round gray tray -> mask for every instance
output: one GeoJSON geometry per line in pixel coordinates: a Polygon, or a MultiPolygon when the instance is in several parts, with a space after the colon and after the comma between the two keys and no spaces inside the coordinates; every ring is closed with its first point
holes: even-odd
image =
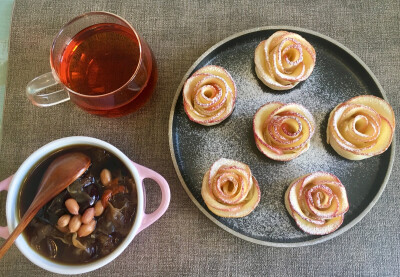
{"type": "Polygon", "coordinates": [[[339,156],[326,142],[326,130],[329,113],[338,104],[358,95],[369,94],[387,99],[382,87],[372,72],[357,56],[344,46],[332,39],[316,32],[294,27],[279,26],[252,29],[228,37],[207,50],[188,70],[178,88],[171,109],[169,127],[169,140],[172,159],[178,176],[186,192],[199,209],[211,220],[225,230],[240,238],[263,245],[282,247],[304,246],[323,242],[347,231],[364,217],[380,197],[388,180],[394,160],[395,140],[387,151],[381,155],[361,161],[349,161],[339,156]],[[304,233],[296,225],[285,209],[283,197],[288,185],[297,177],[316,171],[324,171],[332,173],[339,177],[347,191],[350,207],[340,228],[333,233],[323,236],[315,236],[304,233]],[[312,113],[316,122],[316,131],[311,141],[310,149],[297,158],[289,162],[278,162],[270,160],[261,153],[255,145],[252,128],[253,116],[259,107],[269,101],[292,102],[302,104],[312,113]],[[258,80],[254,68],[254,51],[257,45],[279,29],[298,33],[311,43],[315,49],[317,57],[315,69],[309,78],[289,91],[279,92],[271,90],[258,80]],[[201,196],[202,178],[213,162],[222,157],[233,159],[248,164],[260,185],[261,193],[261,202],[251,214],[242,218],[222,218],[215,215],[208,210],[201,196]],[[182,91],[185,80],[198,69],[209,64],[222,66],[231,74],[237,86],[237,97],[235,109],[231,116],[221,123],[210,127],[203,126],[190,121],[183,110],[182,91]]]}

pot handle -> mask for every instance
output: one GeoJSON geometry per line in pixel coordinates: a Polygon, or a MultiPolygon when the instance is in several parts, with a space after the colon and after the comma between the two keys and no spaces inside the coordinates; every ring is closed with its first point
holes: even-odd
{"type": "Polygon", "coordinates": [[[155,211],[150,214],[144,213],[143,218],[141,225],[135,235],[137,234],[152,224],[160,218],[166,211],[169,205],[170,201],[170,189],[168,184],[166,180],[158,173],[150,169],[138,164],[133,162],[134,165],[138,171],[140,180],[143,186],[143,179],[149,178],[155,181],[159,186],[161,190],[161,202],[159,206],[155,211]]]}
{"type": "MultiPolygon", "coordinates": [[[[0,191],[4,191],[4,190],[8,191],[9,185],[10,184],[13,177],[13,175],[0,182],[0,191]]],[[[6,239],[9,237],[9,233],[8,228],[7,226],[3,227],[4,226],[0,226],[0,237],[6,239]]]]}

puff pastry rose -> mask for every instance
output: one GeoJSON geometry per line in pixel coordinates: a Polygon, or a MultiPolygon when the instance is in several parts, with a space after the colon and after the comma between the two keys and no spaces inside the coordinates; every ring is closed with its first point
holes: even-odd
{"type": "Polygon", "coordinates": [[[237,161],[223,158],[217,160],[206,173],[203,179],[201,194],[207,207],[215,214],[221,217],[230,217],[234,218],[243,217],[253,211],[260,201],[260,191],[258,183],[252,174],[249,167],[247,165],[237,161]]]}
{"type": "Polygon", "coordinates": [[[370,95],[361,95],[353,98],[335,107],[330,114],[327,131],[327,143],[331,145],[338,154],[345,158],[352,160],[361,160],[383,153],[391,145],[395,127],[395,119],[393,109],[387,102],[380,98],[370,95]]]}
{"type": "Polygon", "coordinates": [[[314,68],[316,60],[316,54],[314,49],[311,44],[298,34],[285,31],[277,31],[266,40],[262,41],[257,47],[255,51],[255,70],[258,77],[263,83],[272,89],[277,90],[287,90],[292,88],[302,81],[306,80],[310,75],[314,68]]]}
{"type": "Polygon", "coordinates": [[[195,72],[185,83],[183,90],[183,97],[184,109],[190,120],[203,125],[210,126],[220,123],[230,115],[234,109],[236,97],[236,86],[231,76],[224,68],[214,65],[210,65],[202,68],[195,72]]]}
{"type": "Polygon", "coordinates": [[[314,133],[315,129],[315,122],[312,115],[306,108],[301,105],[293,103],[286,104],[278,102],[270,102],[261,107],[254,116],[253,123],[253,130],[256,144],[259,150],[265,155],[273,160],[284,161],[290,161],[309,149],[310,144],[310,140],[314,133]]]}
{"type": "Polygon", "coordinates": [[[337,177],[332,174],[324,172],[317,172],[300,177],[293,181],[290,185],[285,194],[285,205],[288,212],[294,219],[299,228],[305,232],[314,235],[323,235],[328,234],[336,230],[343,222],[344,214],[349,210],[349,205],[345,188],[337,177]]]}

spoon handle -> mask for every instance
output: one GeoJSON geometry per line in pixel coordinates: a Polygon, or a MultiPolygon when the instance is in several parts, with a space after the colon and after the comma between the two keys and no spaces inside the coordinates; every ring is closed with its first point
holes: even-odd
{"type": "Polygon", "coordinates": [[[34,207],[28,209],[20,221],[20,222],[2,246],[1,245],[0,252],[0,260],[4,255],[12,245],[17,238],[30,222],[36,214],[40,209],[40,207],[34,207]]]}

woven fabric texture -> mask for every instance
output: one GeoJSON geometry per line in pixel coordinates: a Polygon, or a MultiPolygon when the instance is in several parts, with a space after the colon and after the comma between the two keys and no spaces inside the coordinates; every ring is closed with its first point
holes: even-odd
{"type": "MultiPolygon", "coordinates": [[[[161,219],[137,236],[126,250],[114,261],[102,268],[89,274],[91,276],[400,276],[399,188],[400,166],[396,161],[385,191],[377,203],[361,222],[347,232],[329,241],[312,246],[296,248],[275,248],[258,245],[242,240],[219,228],[198,210],[186,194],[176,174],[171,158],[168,141],[168,123],[172,101],[182,77],[195,60],[212,45],[232,34],[255,27],[283,25],[300,27],[316,31],[335,39],[350,49],[368,65],[382,85],[395,112],[399,116],[400,103],[398,74],[400,69],[400,6],[399,1],[280,1],[276,0],[264,1],[227,0],[223,1],[155,1],[93,0],[81,1],[22,0],[15,3],[10,40],[9,68],[3,116],[3,132],[0,160],[0,181],[15,172],[19,166],[33,151],[52,140],[73,135],[92,136],[109,142],[119,148],[133,160],[162,174],[169,182],[172,196],[169,209],[161,219]],[[55,35],[65,22],[84,12],[101,10],[115,13],[127,19],[149,43],[157,60],[159,75],[156,91],[151,100],[139,112],[117,119],[111,119],[89,115],[70,102],[47,108],[39,108],[32,105],[25,95],[25,86],[34,77],[49,71],[49,48],[55,35]]],[[[13,246],[0,262],[0,276],[51,276],[52,274],[34,265],[13,246]]],[[[5,224],[4,212],[6,193],[1,192],[0,223],[5,224]]],[[[149,194],[156,202],[159,197],[157,189],[149,183],[149,194]]]]}

